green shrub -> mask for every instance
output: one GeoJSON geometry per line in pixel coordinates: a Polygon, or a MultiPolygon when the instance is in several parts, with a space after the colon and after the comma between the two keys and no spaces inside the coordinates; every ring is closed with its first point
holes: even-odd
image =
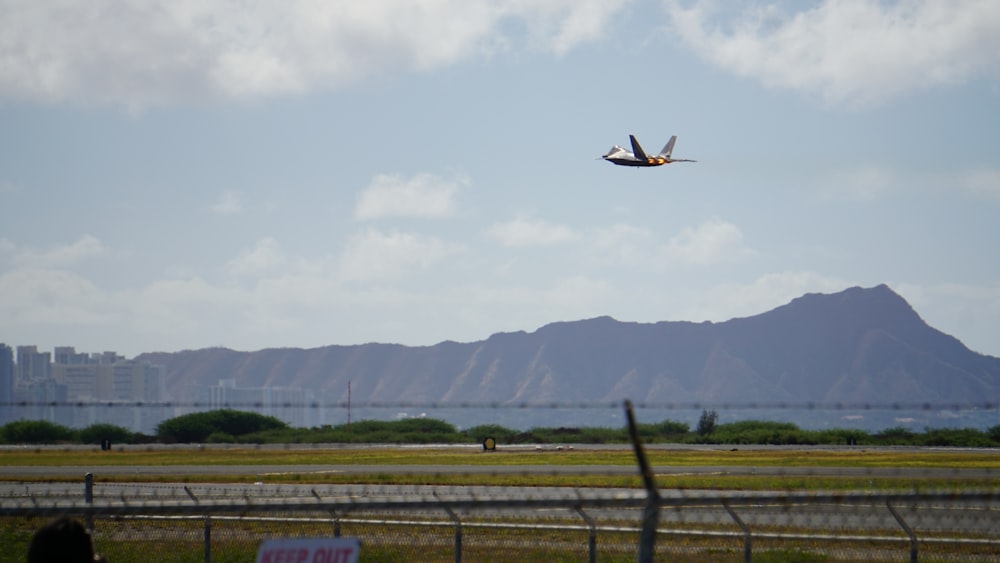
{"type": "Polygon", "coordinates": [[[104,440],[108,440],[113,444],[131,444],[134,440],[134,434],[126,428],[117,425],[104,423],[95,423],[79,431],[78,438],[79,442],[83,444],[101,444],[104,440]]]}
{"type": "Polygon", "coordinates": [[[871,443],[869,435],[864,431],[852,429],[829,429],[815,432],[816,442],[820,444],[841,445],[862,445],[871,443]]]}
{"type": "Polygon", "coordinates": [[[1000,425],[995,425],[997,426],[990,427],[986,432],[987,437],[993,442],[1000,447],[1000,425]]]}
{"type": "MultiPolygon", "coordinates": [[[[690,426],[686,423],[668,420],[665,420],[657,424],[649,425],[649,429],[652,435],[670,438],[682,436],[690,432],[690,426]]],[[[644,429],[647,425],[639,424],[640,435],[643,435],[644,429]]]]}
{"type": "Polygon", "coordinates": [[[188,414],[163,421],[157,427],[157,435],[163,442],[199,443],[203,442],[212,434],[218,432],[228,434],[236,438],[245,435],[272,429],[288,428],[286,424],[277,418],[256,413],[226,409],[188,414]]]}
{"type": "Polygon", "coordinates": [[[992,447],[996,445],[989,437],[986,433],[970,428],[962,429],[926,429],[924,433],[917,438],[918,445],[929,446],[972,447],[992,447]]]}
{"type": "Polygon", "coordinates": [[[391,423],[391,427],[398,432],[403,433],[423,433],[446,434],[454,434],[458,432],[455,426],[447,422],[441,420],[430,418],[404,418],[391,423]]]}
{"type": "Polygon", "coordinates": [[[223,432],[213,432],[206,437],[204,441],[207,443],[234,443],[236,442],[235,438],[231,435],[223,432]]]}
{"type": "Polygon", "coordinates": [[[872,437],[875,444],[880,445],[912,445],[915,433],[903,427],[892,427],[877,433],[872,437]]]}
{"type": "Polygon", "coordinates": [[[71,429],[62,425],[43,420],[31,421],[23,420],[9,423],[0,428],[0,442],[7,444],[50,444],[72,442],[76,440],[76,433],[71,429]]]}
{"type": "Polygon", "coordinates": [[[709,411],[703,409],[701,416],[700,416],[697,428],[697,433],[701,436],[705,437],[714,433],[717,429],[718,415],[715,410],[709,411]]]}

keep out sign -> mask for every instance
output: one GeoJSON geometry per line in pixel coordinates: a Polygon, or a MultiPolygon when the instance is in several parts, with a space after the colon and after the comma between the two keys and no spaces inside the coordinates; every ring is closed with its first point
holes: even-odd
{"type": "Polygon", "coordinates": [[[257,554],[256,563],[357,563],[360,546],[359,538],[336,537],[338,538],[310,538],[270,539],[262,541],[257,554]]]}

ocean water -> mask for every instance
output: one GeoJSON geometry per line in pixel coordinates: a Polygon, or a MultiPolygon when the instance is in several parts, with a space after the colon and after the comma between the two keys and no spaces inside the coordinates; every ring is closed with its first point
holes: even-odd
{"type": "MultiPolygon", "coordinates": [[[[719,424],[751,420],[789,422],[804,430],[853,429],[872,433],[891,428],[903,428],[916,432],[932,429],[974,428],[981,431],[1000,424],[1000,412],[995,408],[967,407],[963,408],[925,407],[881,408],[860,406],[835,408],[801,407],[734,407],[706,405],[701,408],[670,408],[659,406],[644,407],[640,405],[633,410],[638,423],[654,424],[668,420],[688,424],[692,430],[696,428],[703,409],[717,412],[719,424]]],[[[627,424],[624,405],[573,407],[551,406],[491,406],[439,407],[433,406],[398,408],[352,408],[351,420],[395,420],[404,418],[425,417],[447,421],[461,429],[486,424],[496,424],[514,430],[528,430],[532,428],[578,428],[582,427],[621,428],[627,424]]],[[[333,414],[343,416],[343,420],[327,422],[340,425],[346,421],[346,409],[337,409],[333,414]]]]}
{"type": "MultiPolygon", "coordinates": [[[[460,429],[492,424],[521,432],[535,428],[624,428],[627,418],[623,403],[575,405],[527,405],[357,404],[350,407],[343,403],[285,403],[278,405],[248,404],[209,405],[204,403],[138,405],[107,403],[63,403],[45,407],[41,412],[18,416],[13,420],[47,420],[71,427],[81,428],[97,423],[110,423],[148,434],[155,434],[156,425],[163,420],[194,412],[223,408],[251,411],[278,418],[293,427],[305,428],[344,424],[349,421],[430,418],[446,421],[460,429]]],[[[928,429],[951,429],[970,428],[983,431],[1000,424],[1000,413],[996,405],[966,406],[905,405],[901,406],[840,405],[834,406],[772,405],[690,405],[678,406],[637,404],[633,412],[638,423],[650,424],[671,421],[687,424],[691,430],[696,428],[703,410],[716,411],[719,424],[750,420],[789,422],[804,430],[851,429],[872,433],[892,428],[902,428],[915,432],[922,432],[928,429]]]]}

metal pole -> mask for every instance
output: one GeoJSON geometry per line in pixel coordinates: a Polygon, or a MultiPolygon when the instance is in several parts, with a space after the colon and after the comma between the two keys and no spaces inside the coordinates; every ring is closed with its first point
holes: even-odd
{"type": "Polygon", "coordinates": [[[584,519],[587,524],[589,529],[588,542],[589,563],[596,563],[596,524],[594,520],[579,507],[575,507],[575,511],[584,519]]]}
{"type": "MultiPolygon", "coordinates": [[[[93,475],[89,472],[85,474],[85,502],[88,506],[93,504],[93,475]]],[[[92,513],[88,511],[86,518],[86,527],[92,535],[94,531],[94,521],[92,513]]]]}
{"type": "Polygon", "coordinates": [[[727,499],[722,499],[722,505],[729,514],[730,516],[744,532],[744,561],[747,563],[751,563],[752,559],[752,541],[751,530],[731,507],[727,499]]]}
{"type": "MultiPolygon", "coordinates": [[[[334,537],[341,537],[341,525],[340,518],[336,511],[331,510],[330,514],[333,520],[333,525],[334,537]]],[[[316,498],[318,502],[323,502],[323,498],[318,494],[314,487],[311,491],[312,495],[316,498]]]]}
{"type": "Polygon", "coordinates": [[[462,559],[462,530],[461,521],[453,510],[447,506],[443,506],[444,509],[455,523],[455,563],[461,563],[462,559]]]}
{"type": "Polygon", "coordinates": [[[205,563],[211,563],[211,516],[205,517],[204,530],[204,559],[205,563]]]}
{"type": "Polygon", "coordinates": [[[638,563],[653,563],[655,551],[656,530],[658,523],[660,495],[655,483],[650,465],[643,449],[636,424],[631,401],[626,400],[624,404],[627,416],[629,433],[647,494],[647,503],[644,510],[638,557],[638,563]]]}
{"type": "Polygon", "coordinates": [[[910,549],[910,559],[911,563],[916,563],[918,560],[918,544],[915,532],[913,530],[904,520],[891,504],[892,503],[887,499],[886,504],[887,508],[909,537],[910,549]]]}

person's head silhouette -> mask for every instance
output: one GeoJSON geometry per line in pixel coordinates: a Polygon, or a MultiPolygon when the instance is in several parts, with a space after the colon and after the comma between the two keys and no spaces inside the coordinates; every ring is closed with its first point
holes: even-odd
{"type": "Polygon", "coordinates": [[[31,563],[92,563],[103,560],[95,555],[92,539],[89,533],[79,521],[64,516],[53,520],[36,531],[29,546],[27,561],[31,563]]]}

